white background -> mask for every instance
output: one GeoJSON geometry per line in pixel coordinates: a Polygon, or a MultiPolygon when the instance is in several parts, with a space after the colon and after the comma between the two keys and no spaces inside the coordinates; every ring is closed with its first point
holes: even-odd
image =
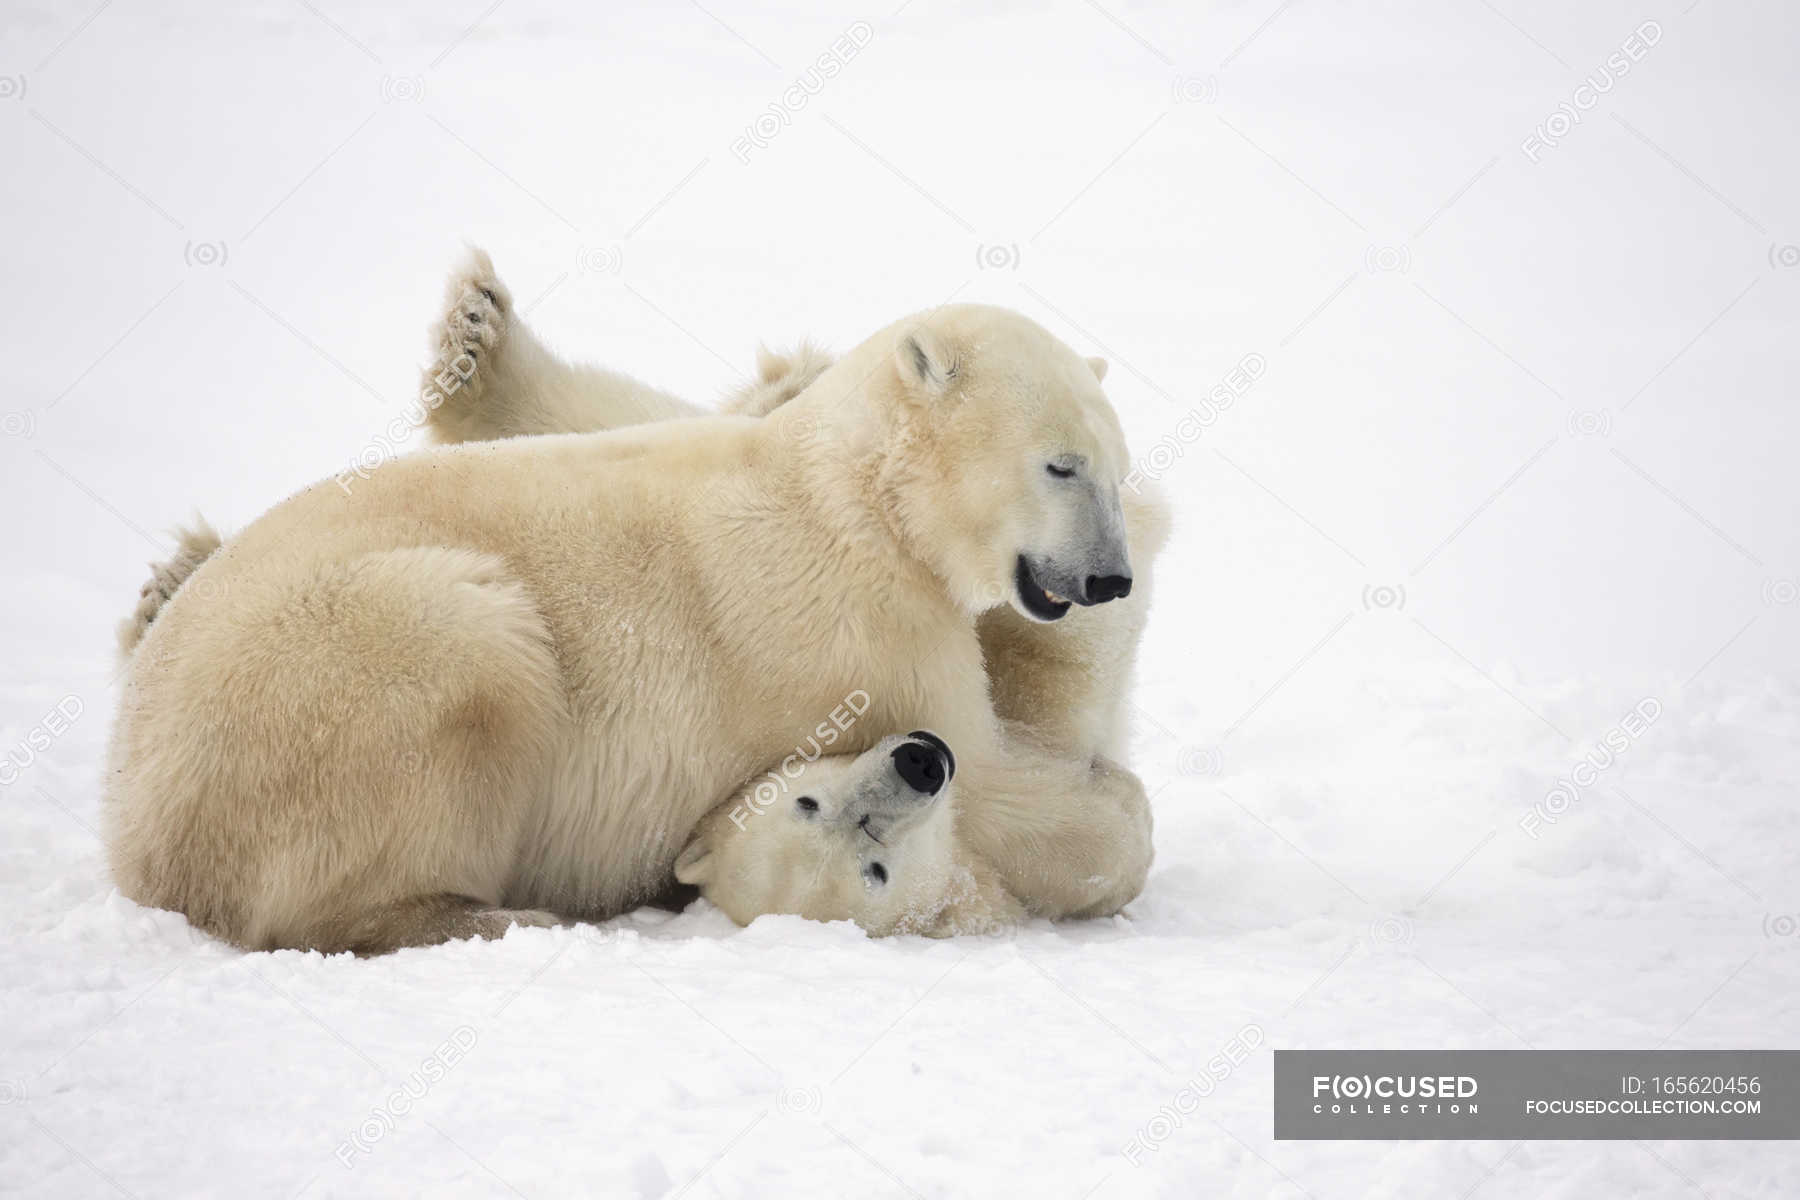
{"type": "Polygon", "coordinates": [[[1269,1046],[1793,1047],[1800,985],[1795,879],[1800,552],[1794,321],[1800,312],[1793,7],[1764,2],[1126,3],[856,6],[454,4],[119,4],[9,4],[0,17],[0,211],[6,230],[0,449],[6,564],[0,599],[0,751],[18,768],[0,790],[0,1187],[34,1195],[966,1195],[1769,1195],[1791,1190],[1793,1151],[1777,1144],[1322,1144],[1270,1140],[1269,1046]],[[171,525],[197,510],[229,529],[364,452],[412,395],[444,274],[466,240],[487,246],[538,330],[559,346],[704,400],[750,368],[755,345],[812,336],[842,350],[901,314],[955,297],[1015,306],[1113,367],[1107,389],[1144,455],[1249,354],[1266,370],[1162,472],[1178,513],[1134,699],[1137,767],[1156,794],[1158,867],[1126,918],[971,942],[867,941],[853,930],[769,918],[742,932],[705,908],[360,961],[288,953],[244,956],[113,894],[94,832],[112,685],[111,638],[171,525]],[[1527,834],[1519,822],[1632,707],[1650,699],[1662,714],[1560,818],[1527,834]],[[334,1153],[458,1028],[474,1046],[346,1168],[334,1153]],[[740,138],[858,21],[868,44],[742,157],[740,138]],[[1649,20],[1655,42],[1570,129],[1554,114],[1649,20]],[[1206,1064],[1248,1026],[1264,1046],[1213,1086],[1206,1064]],[[68,696],[81,715],[40,754],[29,731],[68,696]],[[1174,1128],[1154,1118],[1194,1078],[1211,1094],[1174,1128]]]}

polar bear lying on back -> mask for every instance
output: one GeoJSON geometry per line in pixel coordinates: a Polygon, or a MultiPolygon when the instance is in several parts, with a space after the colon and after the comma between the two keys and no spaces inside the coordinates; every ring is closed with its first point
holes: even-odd
{"type": "MultiPolygon", "coordinates": [[[[828,756],[815,738],[709,813],[676,863],[676,873],[741,923],[771,911],[854,921],[870,932],[963,932],[1014,921],[1024,911],[1017,900],[997,888],[984,891],[954,837],[953,752],[935,734],[918,730],[905,738],[891,737],[861,755],[828,756]],[[922,787],[900,767],[904,755],[925,755],[924,744],[940,747],[951,767],[939,786],[922,787]]],[[[663,418],[706,415],[703,410],[613,369],[566,363],[543,346],[513,308],[511,296],[486,255],[477,250],[449,280],[443,316],[430,331],[434,364],[421,383],[433,436],[446,443],[550,432],[597,431],[663,418]],[[452,361],[459,369],[446,379],[440,365],[452,361]]],[[[1158,499],[1135,489],[1121,494],[1134,576],[1130,599],[1075,611],[1053,624],[1026,620],[1004,605],[981,615],[978,631],[996,710],[1019,735],[1071,756],[1124,757],[1123,708],[1146,615],[1152,563],[1166,535],[1167,514],[1158,499]]],[[[799,394],[832,364],[828,355],[804,343],[789,354],[759,353],[758,376],[725,400],[724,411],[763,417],[799,394]]]]}
{"type": "Polygon", "coordinates": [[[760,809],[743,793],[710,812],[676,863],[676,874],[742,925],[766,913],[785,913],[821,920],[852,920],[870,934],[915,933],[931,935],[982,932],[1013,924],[1025,910],[989,873],[980,871],[958,838],[952,798],[955,758],[947,743],[927,730],[885,738],[863,754],[822,757],[802,767],[790,798],[760,809]]]}
{"type": "Polygon", "coordinates": [[[511,922],[611,916],[659,891],[705,811],[787,748],[853,689],[872,698],[844,749],[867,750],[884,730],[929,727],[957,748],[958,837],[977,885],[1047,917],[1115,911],[1139,891],[1150,859],[1148,802],[1128,771],[1010,737],[991,705],[975,616],[1004,601],[1035,621],[1128,593],[1132,581],[1117,485],[1127,466],[1121,436],[1094,369],[1030,321],[1001,309],[963,305],[899,323],[869,339],[767,420],[721,417],[620,431],[449,448],[386,463],[350,490],[319,484],[278,506],[206,560],[150,626],[130,663],[108,771],[108,849],[120,888],[242,945],[375,951],[503,930],[511,922]]]}

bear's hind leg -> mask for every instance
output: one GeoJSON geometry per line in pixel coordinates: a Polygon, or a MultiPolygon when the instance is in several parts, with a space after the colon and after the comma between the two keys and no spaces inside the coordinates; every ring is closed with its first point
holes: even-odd
{"type": "Polygon", "coordinates": [[[620,372],[594,366],[570,364],[545,347],[529,329],[486,252],[473,248],[448,279],[442,314],[430,329],[431,361],[421,380],[421,401],[433,440],[446,444],[540,434],[594,432],[648,421],[705,414],[704,410],[620,372]]]}
{"type": "Polygon", "coordinates": [[[432,324],[428,338],[433,360],[423,369],[419,392],[430,430],[437,441],[447,443],[509,436],[511,408],[504,395],[505,363],[514,345],[526,339],[511,335],[513,298],[484,251],[472,250],[447,281],[441,316],[432,324]]]}
{"type": "Polygon", "coordinates": [[[114,870],[122,889],[139,902],[183,911],[200,926],[242,946],[356,950],[363,954],[458,937],[498,935],[512,919],[541,924],[549,917],[498,912],[507,881],[517,870],[521,832],[549,788],[548,770],[567,731],[564,692],[552,639],[529,593],[499,558],[464,549],[427,545],[372,552],[299,570],[287,586],[236,587],[230,621],[176,604],[158,623],[175,643],[164,676],[187,664],[188,679],[149,678],[163,687],[122,717],[127,743],[115,778],[114,870]]]}
{"type": "Polygon", "coordinates": [[[497,939],[515,924],[523,927],[553,927],[564,923],[556,915],[540,910],[522,910],[498,908],[471,897],[452,894],[437,894],[405,898],[321,926],[313,939],[313,947],[327,953],[349,951],[359,956],[383,955],[403,948],[427,946],[471,938],[497,939]]]}

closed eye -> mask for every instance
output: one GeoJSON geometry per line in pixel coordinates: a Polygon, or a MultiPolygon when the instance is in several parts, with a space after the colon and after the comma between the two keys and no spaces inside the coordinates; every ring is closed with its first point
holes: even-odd
{"type": "Polygon", "coordinates": [[[1075,468],[1054,463],[1047,463],[1046,470],[1051,476],[1064,479],[1073,477],[1076,473],[1075,468]]]}

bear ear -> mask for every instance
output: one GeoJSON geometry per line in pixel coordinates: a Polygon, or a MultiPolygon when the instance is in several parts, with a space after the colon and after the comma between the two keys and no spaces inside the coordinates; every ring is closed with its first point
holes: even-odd
{"type": "Polygon", "coordinates": [[[711,851],[703,837],[695,837],[684,849],[677,860],[674,870],[677,880],[685,885],[703,886],[711,876],[711,851]]]}
{"type": "Polygon", "coordinates": [[[1095,356],[1086,359],[1097,381],[1104,381],[1108,370],[1108,362],[1103,358],[1095,356]]]}
{"type": "Polygon", "coordinates": [[[903,333],[896,350],[896,365],[902,379],[932,396],[942,395],[956,378],[958,366],[955,354],[940,336],[922,323],[903,333]]]}

